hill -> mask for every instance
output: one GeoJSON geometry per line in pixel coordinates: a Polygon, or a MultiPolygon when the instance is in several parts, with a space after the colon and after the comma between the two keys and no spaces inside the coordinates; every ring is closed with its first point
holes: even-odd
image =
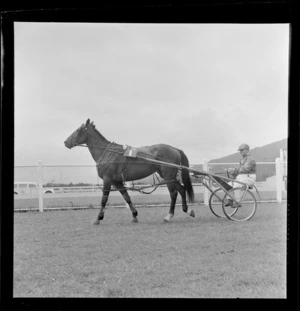
{"type": "MultiPolygon", "coordinates": [[[[250,152],[257,162],[275,162],[275,159],[280,156],[280,149],[286,149],[287,147],[287,139],[283,139],[283,140],[278,141],[265,145],[261,147],[256,147],[251,149],[250,152]]],[[[210,163],[234,163],[239,162],[240,156],[240,154],[241,153],[237,152],[230,155],[217,159],[215,159],[208,162],[210,163]]]]}

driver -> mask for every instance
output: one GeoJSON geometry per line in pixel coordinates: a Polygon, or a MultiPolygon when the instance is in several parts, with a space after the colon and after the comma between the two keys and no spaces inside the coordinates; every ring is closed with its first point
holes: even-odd
{"type": "MultiPolygon", "coordinates": [[[[245,144],[241,144],[238,149],[241,155],[240,164],[239,163],[239,168],[236,168],[228,169],[228,171],[235,179],[236,180],[251,186],[255,183],[256,179],[256,162],[253,158],[250,153],[250,149],[249,145],[245,144]]],[[[235,191],[235,197],[238,202],[240,199],[240,191],[235,191]]],[[[241,187],[242,185],[236,182],[234,183],[233,184],[233,188],[236,187],[241,187]]],[[[232,205],[233,202],[230,198],[227,203],[226,206],[232,205]]]]}

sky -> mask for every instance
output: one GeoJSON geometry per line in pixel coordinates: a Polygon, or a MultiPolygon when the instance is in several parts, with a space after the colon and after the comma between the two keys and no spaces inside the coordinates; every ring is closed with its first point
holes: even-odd
{"type": "Polygon", "coordinates": [[[90,117],[101,134],[110,141],[135,147],[163,143],[171,145],[184,151],[192,164],[202,163],[204,159],[211,160],[235,153],[240,144],[247,143],[251,148],[258,147],[286,138],[288,134],[288,90],[289,24],[133,24],[105,23],[51,23],[15,22],[15,165],[36,165],[40,159],[45,165],[95,165],[94,161],[86,148],[67,149],[64,145],[65,139],[90,117]]]}

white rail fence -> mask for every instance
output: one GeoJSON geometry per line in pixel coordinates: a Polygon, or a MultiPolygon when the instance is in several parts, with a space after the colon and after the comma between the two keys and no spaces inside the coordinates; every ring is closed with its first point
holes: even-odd
{"type": "MultiPolygon", "coordinates": [[[[38,210],[43,213],[45,197],[49,197],[49,196],[44,185],[47,183],[60,180],[62,184],[72,180],[82,181],[85,173],[89,172],[89,184],[94,184],[94,186],[84,187],[52,187],[51,191],[52,191],[63,196],[71,193],[79,195],[80,192],[88,192],[92,195],[96,195],[99,197],[100,186],[101,182],[97,174],[96,167],[92,165],[43,165],[42,161],[38,161],[37,165],[33,166],[15,166],[15,183],[22,183],[21,179],[26,181],[31,180],[32,184],[36,183],[36,193],[31,197],[38,200],[38,210]],[[79,170],[76,174],[76,179],[74,171],[79,170]],[[62,170],[66,170],[63,175],[62,170]],[[92,194],[92,192],[97,192],[99,193],[92,194]],[[55,174],[52,170],[56,170],[55,174]],[[18,172],[23,169],[23,172],[18,172]],[[67,168],[69,172],[66,172],[67,168]]],[[[270,165],[275,166],[275,174],[272,178],[272,192],[276,191],[276,198],[271,200],[280,203],[286,199],[282,196],[286,193],[286,185],[287,163],[283,157],[280,158],[277,158],[275,162],[257,162],[257,165],[270,165]]],[[[211,163],[204,159],[202,163],[196,165],[198,166],[202,166],[202,171],[209,172],[216,166],[223,166],[237,167],[239,163],[211,163]]],[[[203,189],[203,204],[208,205],[210,193],[204,186],[203,189]]],[[[262,182],[257,182],[257,186],[267,183],[264,181],[262,182]]],[[[15,196],[15,200],[21,197],[15,196]]],[[[27,182],[23,181],[23,185],[27,182]]]]}

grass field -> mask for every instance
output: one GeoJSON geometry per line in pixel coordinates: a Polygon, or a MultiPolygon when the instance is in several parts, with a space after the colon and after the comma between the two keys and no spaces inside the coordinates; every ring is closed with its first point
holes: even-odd
{"type": "Polygon", "coordinates": [[[128,209],[110,207],[106,210],[104,219],[99,226],[91,225],[98,213],[96,209],[45,212],[15,213],[14,218],[14,297],[165,297],[210,298],[286,298],[286,204],[267,203],[258,205],[257,213],[250,221],[238,223],[225,219],[220,219],[211,214],[208,207],[201,205],[193,207],[197,218],[192,218],[183,213],[177,206],[173,222],[163,223],[163,217],[168,213],[168,207],[138,208],[140,222],[136,224],[131,223],[131,214],[128,209]]]}

